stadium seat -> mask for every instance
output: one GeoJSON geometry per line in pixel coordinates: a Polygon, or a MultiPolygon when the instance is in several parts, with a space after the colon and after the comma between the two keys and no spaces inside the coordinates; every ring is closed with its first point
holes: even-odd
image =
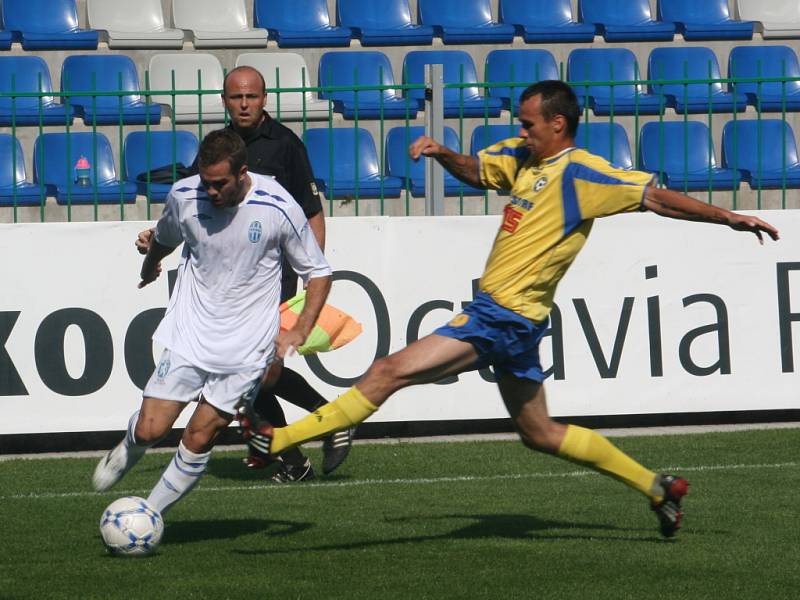
{"type": "Polygon", "coordinates": [[[348,52],[344,51],[325,52],[320,59],[318,74],[321,98],[333,100],[335,111],[340,113],[347,119],[357,118],[372,119],[380,118],[381,112],[385,118],[405,118],[407,114],[412,119],[416,117],[417,103],[412,100],[408,101],[392,89],[378,90],[362,90],[357,92],[353,89],[347,89],[330,91],[325,89],[326,86],[342,86],[352,88],[357,86],[395,85],[391,64],[386,55],[377,51],[348,52]]]}
{"type": "Polygon", "coordinates": [[[318,185],[327,198],[358,197],[387,197],[399,197],[402,185],[400,178],[388,176],[382,177],[378,155],[374,141],[370,133],[364,128],[323,128],[307,128],[304,137],[313,172],[318,185]]]}
{"type": "Polygon", "coordinates": [[[440,37],[444,44],[464,44],[479,43],[483,44],[500,43],[512,43],[515,29],[512,24],[493,22],[489,0],[417,0],[418,23],[434,27],[434,35],[440,37]]]}
{"type": "Polygon", "coordinates": [[[416,46],[432,44],[433,27],[412,23],[408,0],[337,0],[337,25],[350,28],[354,39],[359,39],[362,46],[407,45],[416,46]]]}
{"type": "Polygon", "coordinates": [[[84,30],[79,27],[76,0],[2,0],[2,12],[5,29],[11,32],[13,41],[21,42],[23,49],[28,50],[73,49],[96,49],[98,44],[98,32],[93,30],[84,30]]]}
{"type": "Polygon", "coordinates": [[[4,30],[0,30],[0,50],[7,50],[11,48],[12,42],[12,33],[8,31],[4,30]]]}
{"type": "MultiPolygon", "coordinates": [[[[425,80],[425,64],[443,64],[443,75],[445,84],[474,84],[478,82],[475,66],[471,56],[463,50],[423,51],[410,51],[405,57],[403,70],[406,84],[423,84],[425,80]]],[[[477,86],[470,85],[462,88],[444,88],[444,117],[471,117],[498,116],[502,108],[502,102],[500,98],[481,95],[477,86]]],[[[425,93],[423,89],[409,89],[406,94],[423,110],[424,98],[425,93]]]]}
{"type": "Polygon", "coordinates": [[[28,206],[41,204],[40,187],[26,181],[25,160],[19,140],[8,133],[0,133],[0,206],[28,206]]]}
{"type": "Polygon", "coordinates": [[[176,53],[174,54],[156,54],[151,57],[149,65],[150,89],[156,91],[184,90],[182,91],[216,90],[212,93],[198,94],[161,94],[153,95],[153,101],[169,106],[175,122],[199,122],[202,113],[202,121],[211,122],[222,122],[225,117],[225,108],[220,95],[223,83],[223,71],[219,60],[213,54],[195,53],[176,53]]]}
{"type": "Polygon", "coordinates": [[[724,125],[722,136],[722,165],[727,168],[736,169],[742,173],[742,178],[754,189],[779,189],[784,187],[795,188],[800,187],[800,164],[794,132],[789,124],[780,119],[730,121],[724,125]]]}
{"type": "Polygon", "coordinates": [[[185,32],[179,29],[166,28],[164,19],[161,0],[138,0],[134,2],[127,0],[87,0],[88,23],[92,29],[105,31],[109,48],[182,49],[185,32]]]}
{"type": "Polygon", "coordinates": [[[675,24],[670,22],[653,21],[649,0],[578,0],[578,11],[579,21],[594,24],[607,42],[638,41],[670,41],[674,38],[675,24]]]}
{"type": "MultiPolygon", "coordinates": [[[[74,108],[56,103],[53,96],[46,95],[41,97],[23,96],[16,98],[6,95],[0,95],[0,125],[12,125],[12,115],[15,115],[15,125],[38,125],[40,121],[44,125],[62,125],[71,124],[75,113],[74,108]]],[[[41,56],[0,56],[0,92],[8,94],[14,91],[22,93],[42,93],[49,94],[53,91],[49,69],[41,56]]]]}
{"type": "Polygon", "coordinates": [[[603,122],[579,123],[575,138],[576,146],[604,158],[614,165],[624,169],[632,169],[634,165],[632,158],[630,146],[624,127],[618,123],[603,122]]]}
{"type": "Polygon", "coordinates": [[[516,34],[522,37],[526,43],[535,43],[554,42],[558,43],[573,42],[593,42],[596,28],[593,24],[576,22],[573,17],[571,0],[499,0],[499,22],[514,25],[516,34]]]}
{"type": "Polygon", "coordinates": [[[685,40],[729,40],[752,39],[753,31],[753,23],[746,21],[738,21],[731,19],[727,0],[658,0],[657,7],[657,20],[675,23],[677,32],[682,34],[685,40]]]}
{"type": "MultiPolygon", "coordinates": [[[[416,161],[410,158],[408,152],[409,145],[419,137],[425,134],[425,126],[399,126],[389,130],[386,139],[386,148],[385,155],[388,174],[402,179],[409,188],[412,194],[417,197],[425,195],[426,173],[426,159],[422,158],[416,161]]],[[[469,195],[483,195],[485,190],[472,187],[462,182],[445,170],[444,175],[444,191],[446,196],[469,195]]],[[[458,153],[463,153],[457,134],[451,127],[444,127],[443,145],[458,153]]]]}
{"type": "Polygon", "coordinates": [[[173,21],[177,28],[192,32],[194,48],[222,48],[267,47],[267,30],[262,28],[251,28],[248,23],[244,0],[172,0],[173,21]]]}
{"type": "Polygon", "coordinates": [[[625,48],[592,48],[574,50],[568,55],[567,78],[573,87],[582,107],[587,104],[598,115],[610,115],[613,107],[613,114],[635,114],[638,109],[638,114],[658,114],[663,108],[664,98],[646,93],[641,85],[637,86],[632,84],[617,85],[597,84],[592,86],[591,82],[628,81],[640,79],[636,59],[633,53],[625,48]]]}
{"type": "Polygon", "coordinates": [[[496,143],[502,140],[510,138],[517,137],[520,130],[519,124],[501,124],[499,125],[482,125],[476,126],[471,135],[470,142],[470,154],[477,156],[479,151],[496,143]]]}
{"type": "MultiPolygon", "coordinates": [[[[264,78],[268,89],[310,87],[309,70],[301,54],[287,52],[259,52],[242,54],[237,57],[236,66],[250,66],[258,70],[264,78]]],[[[328,102],[315,98],[310,91],[293,91],[276,93],[268,91],[266,109],[274,117],[281,120],[327,119],[329,114],[328,102]]]]}
{"type": "Polygon", "coordinates": [[[552,54],[548,50],[528,49],[516,49],[512,50],[493,50],[488,53],[485,64],[485,80],[488,85],[488,96],[501,99],[503,109],[512,111],[515,116],[518,112],[519,98],[522,93],[529,85],[542,80],[559,79],[558,67],[552,54]],[[513,87],[495,85],[499,83],[513,83],[521,84],[513,87]]]}
{"type": "Polygon", "coordinates": [[[102,95],[97,96],[85,95],[69,95],[70,104],[74,106],[77,115],[82,116],[84,123],[102,125],[159,123],[161,115],[160,105],[156,103],[147,104],[139,94],[139,82],[135,64],[132,59],[124,55],[94,54],[96,55],[75,55],[67,56],[62,64],[61,79],[61,91],[66,93],[87,91],[108,92],[128,91],[133,93],[121,97],[102,95]]]}
{"type": "MultiPolygon", "coordinates": [[[[729,78],[800,78],[800,67],[797,56],[789,46],[735,46],[729,54],[728,69],[729,78]]],[[[763,111],[772,112],[781,111],[785,103],[786,110],[800,110],[800,81],[789,81],[785,82],[740,82],[735,84],[736,91],[747,95],[749,104],[759,107],[763,111]]],[[[734,84],[729,82],[729,90],[734,90],[734,84]]]]}
{"type": "Polygon", "coordinates": [[[754,21],[756,31],[760,32],[765,39],[772,38],[795,38],[800,37],[800,3],[784,0],[737,0],[736,3],[739,19],[754,21]]]}
{"type": "Polygon", "coordinates": [[[77,133],[44,133],[37,138],[34,147],[34,183],[44,182],[50,195],[54,195],[59,204],[92,204],[96,203],[110,204],[119,203],[121,198],[126,202],[134,202],[136,197],[136,184],[117,180],[112,149],[106,136],[99,132],[79,132],[77,133]],[[81,158],[85,158],[91,166],[89,175],[90,185],[81,185],[77,183],[76,165],[81,158]],[[95,190],[95,175],[97,185],[95,190]]]}
{"type": "Polygon", "coordinates": [[[653,122],[645,123],[640,132],[639,157],[639,166],[643,170],[659,174],[664,185],[671,189],[691,191],[738,189],[741,177],[734,170],[718,168],[708,128],[704,123],[695,121],[679,122],[653,122]]]}
{"type": "Polygon", "coordinates": [[[124,144],[124,162],[122,171],[123,179],[134,184],[139,195],[148,196],[151,201],[163,201],[173,184],[161,182],[163,177],[158,178],[159,182],[153,181],[155,175],[151,172],[157,170],[170,179],[173,165],[187,167],[191,166],[197,154],[199,142],[193,133],[186,131],[133,131],[126,136],[124,144]],[[148,172],[151,179],[148,187],[148,172]]]}
{"type": "MultiPolygon", "coordinates": [[[[721,80],[721,75],[719,66],[715,53],[709,48],[697,46],[655,48],[650,54],[648,62],[648,80],[689,80],[708,79],[721,80]]],[[[695,83],[689,84],[671,83],[650,85],[650,91],[655,94],[663,93],[666,98],[665,105],[673,108],[679,113],[707,113],[711,107],[712,112],[724,112],[745,111],[748,97],[738,92],[734,101],[734,94],[725,91],[720,81],[709,84],[695,83]]]]}
{"type": "Polygon", "coordinates": [[[268,29],[269,39],[276,40],[280,47],[337,47],[350,45],[351,35],[349,28],[330,25],[327,0],[254,0],[254,26],[268,29]]]}

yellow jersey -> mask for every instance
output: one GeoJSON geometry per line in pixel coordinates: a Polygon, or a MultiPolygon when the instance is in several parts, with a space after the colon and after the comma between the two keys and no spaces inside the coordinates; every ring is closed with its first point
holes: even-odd
{"type": "Polygon", "coordinates": [[[654,174],[617,168],[601,157],[581,149],[569,148],[535,165],[523,138],[511,138],[499,142],[479,152],[481,181],[489,188],[510,191],[511,199],[504,209],[503,220],[495,240],[480,282],[480,290],[488,294],[499,304],[538,323],[546,319],[552,308],[556,287],[589,235],[594,218],[641,209],[645,188],[654,182],[654,174]]]}

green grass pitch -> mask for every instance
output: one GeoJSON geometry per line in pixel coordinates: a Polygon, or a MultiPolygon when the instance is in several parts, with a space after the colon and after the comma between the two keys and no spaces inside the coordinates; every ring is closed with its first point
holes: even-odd
{"type": "MultiPolygon", "coordinates": [[[[680,473],[690,480],[684,527],[673,541],[662,540],[646,499],[617,482],[555,458],[534,454],[515,442],[484,441],[436,443],[359,444],[336,474],[309,484],[270,485],[262,472],[247,472],[241,465],[241,452],[216,452],[200,485],[167,515],[165,537],[155,556],[128,560],[105,554],[97,526],[103,508],[119,495],[146,495],[172,454],[148,454],[111,493],[93,494],[89,478],[98,458],[68,458],[0,461],[0,599],[230,598],[251,599],[588,598],[775,599],[800,597],[800,458],[800,429],[770,430],[614,439],[619,446],[655,470],[680,473]]],[[[319,459],[319,449],[311,448],[312,458],[319,459]]]]}

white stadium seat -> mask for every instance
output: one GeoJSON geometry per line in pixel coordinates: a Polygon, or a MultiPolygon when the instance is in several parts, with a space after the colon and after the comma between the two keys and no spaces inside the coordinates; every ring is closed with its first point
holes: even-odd
{"type": "Polygon", "coordinates": [[[210,48],[267,47],[267,29],[251,28],[248,23],[244,0],[172,0],[173,19],[176,27],[193,33],[194,47],[199,48],[210,48]]]}
{"type": "MultiPolygon", "coordinates": [[[[250,66],[256,69],[263,75],[268,89],[308,87],[312,85],[308,67],[300,54],[283,52],[261,53],[244,53],[237,57],[236,66],[250,66]]],[[[294,92],[282,92],[279,99],[278,94],[269,92],[267,98],[267,110],[270,114],[283,120],[302,120],[304,115],[306,119],[328,119],[328,101],[316,99],[311,92],[294,92]],[[305,97],[305,107],[302,105],[305,97]]]]}
{"type": "MultiPolygon", "coordinates": [[[[174,70],[174,89],[180,91],[221,90],[223,83],[223,69],[215,55],[203,53],[173,53],[152,55],[149,65],[150,89],[154,91],[168,91],[173,89],[172,74],[174,70]]],[[[222,122],[225,116],[225,109],[219,92],[200,95],[200,104],[197,94],[175,94],[174,99],[174,109],[173,120],[177,122],[196,122],[201,120],[200,109],[202,107],[202,122],[222,122]]],[[[153,101],[164,104],[172,111],[173,96],[169,94],[153,95],[153,101]]]]}
{"type": "Polygon", "coordinates": [[[91,29],[106,31],[109,48],[183,48],[184,32],[179,29],[166,28],[160,0],[138,0],[134,2],[127,0],[87,0],[88,23],[91,29]]]}
{"type": "Polygon", "coordinates": [[[755,30],[762,33],[763,38],[781,38],[800,37],[800,2],[787,0],[737,0],[737,13],[740,20],[752,21],[756,22],[755,30]]]}

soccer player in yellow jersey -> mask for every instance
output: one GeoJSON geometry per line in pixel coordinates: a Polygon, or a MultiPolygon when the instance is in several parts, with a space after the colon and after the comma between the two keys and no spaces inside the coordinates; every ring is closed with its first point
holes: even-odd
{"type": "Polygon", "coordinates": [[[547,412],[538,347],[547,326],[556,286],[585,242],[594,218],[645,209],[672,218],[723,224],[739,231],[753,232],[763,244],[764,234],[777,241],[778,230],[757,217],[740,215],[658,187],[652,174],[618,169],[599,157],[574,147],[574,138],[580,113],[574,92],[561,81],[542,81],[531,86],[520,96],[520,136],[491,145],[476,157],[457,154],[429,137],[418,138],[410,147],[410,158],[433,157],[455,176],[474,187],[509,190],[511,194],[474,301],[445,326],[393,354],[376,361],[358,383],[334,401],[305,418],[283,428],[262,427],[245,433],[265,452],[275,454],[306,441],[354,426],[372,415],[397,389],[492,365],[504,401],[521,440],[527,447],[580,463],[617,479],[646,495],[658,517],[662,535],[670,538],[681,525],[681,501],[689,486],[683,477],[652,472],[623,453],[601,435],[586,428],[554,422],[547,412]]]}

